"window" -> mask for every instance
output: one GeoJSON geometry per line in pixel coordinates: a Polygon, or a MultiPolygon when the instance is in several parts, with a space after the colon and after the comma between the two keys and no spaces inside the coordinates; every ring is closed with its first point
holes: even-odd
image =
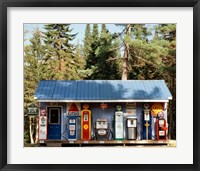
{"type": "Polygon", "coordinates": [[[58,108],[50,108],[49,111],[49,123],[52,124],[60,124],[60,109],[58,108]]]}

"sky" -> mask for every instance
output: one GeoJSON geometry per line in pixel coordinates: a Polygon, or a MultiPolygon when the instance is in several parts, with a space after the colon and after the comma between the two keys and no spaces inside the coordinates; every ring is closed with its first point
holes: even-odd
{"type": "MultiPolygon", "coordinates": [[[[71,42],[75,44],[79,41],[79,43],[83,44],[84,37],[86,24],[71,24],[70,27],[72,30],[73,28],[72,33],[78,33],[74,40],[71,42]]],[[[25,36],[25,44],[27,44],[30,42],[28,41],[32,36],[32,34],[36,28],[39,28],[39,30],[44,31],[45,31],[44,26],[44,24],[24,24],[24,31],[28,31],[27,32],[24,36],[25,36]]],[[[112,33],[119,32],[123,30],[123,28],[119,26],[117,26],[114,24],[106,24],[106,28],[112,33]]],[[[99,24],[99,32],[101,28],[101,24],[99,24]]],[[[92,30],[92,26],[91,24],[91,28],[92,30]]]]}

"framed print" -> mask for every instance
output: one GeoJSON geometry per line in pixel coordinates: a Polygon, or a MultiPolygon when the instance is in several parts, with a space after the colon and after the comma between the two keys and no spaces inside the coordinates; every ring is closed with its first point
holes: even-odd
{"type": "Polygon", "coordinates": [[[41,170],[45,169],[58,170],[94,170],[98,169],[111,170],[199,170],[199,116],[199,77],[199,1],[167,1],[150,0],[146,1],[112,1],[92,1],[82,0],[40,1],[2,0],[0,5],[1,11],[1,61],[1,83],[0,90],[1,94],[0,131],[0,170],[41,170]]]}

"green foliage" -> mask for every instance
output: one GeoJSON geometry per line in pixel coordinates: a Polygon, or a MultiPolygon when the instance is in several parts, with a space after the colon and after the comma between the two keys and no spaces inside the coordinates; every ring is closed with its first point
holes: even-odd
{"type": "Polygon", "coordinates": [[[44,32],[44,40],[45,44],[49,44],[54,50],[59,52],[61,50],[66,51],[64,52],[72,53],[73,47],[73,45],[69,43],[75,38],[76,34],[70,34],[72,30],[72,29],[68,28],[71,26],[68,24],[48,24],[44,26],[46,27],[44,28],[48,31],[46,32],[44,32]]]}
{"type": "Polygon", "coordinates": [[[45,76],[49,79],[58,79],[63,80],[67,79],[69,80],[76,79],[80,79],[80,77],[78,74],[77,70],[78,70],[80,65],[79,61],[82,61],[80,56],[76,56],[75,53],[75,47],[70,42],[75,38],[76,34],[72,34],[72,29],[70,29],[70,25],[68,24],[47,24],[49,25],[45,25],[46,32],[44,32],[44,42],[46,46],[45,60],[44,65],[45,66],[44,70],[46,74],[45,76]]]}
{"type": "Polygon", "coordinates": [[[101,30],[101,35],[102,37],[104,33],[105,34],[107,32],[106,25],[106,24],[102,24],[101,27],[102,25],[101,30]]]}
{"type": "Polygon", "coordinates": [[[84,39],[84,57],[87,57],[89,53],[89,52],[91,49],[90,50],[92,39],[90,27],[90,24],[86,24],[85,34],[84,39]]]}
{"type": "Polygon", "coordinates": [[[98,58],[96,65],[98,69],[98,75],[95,75],[96,79],[106,79],[110,80],[115,79],[120,79],[120,77],[117,64],[116,61],[112,61],[111,58],[115,58],[117,54],[115,50],[114,50],[116,47],[112,45],[112,36],[108,31],[107,33],[103,33],[103,34],[100,40],[100,45],[99,52],[97,56],[97,60],[98,58]]]}
{"type": "Polygon", "coordinates": [[[135,39],[139,39],[142,40],[147,41],[147,39],[151,34],[151,33],[145,25],[146,24],[131,24],[132,29],[131,30],[135,39]]]}
{"type": "MultiPolygon", "coordinates": [[[[114,49],[116,48],[113,44],[113,38],[112,36],[106,28],[105,24],[102,24],[102,26],[101,35],[99,39],[93,39],[91,46],[86,63],[86,71],[85,73],[87,77],[85,78],[88,79],[103,79],[107,80],[114,79],[118,79],[120,78],[118,68],[116,61],[113,62],[110,58],[116,57],[117,53],[118,52],[114,49]]],[[[93,38],[95,37],[97,36],[93,36],[93,38]]],[[[96,28],[95,25],[94,28],[96,28]]],[[[94,30],[93,34],[95,32],[94,30]]]]}
{"type": "Polygon", "coordinates": [[[99,37],[98,26],[98,24],[93,24],[93,29],[92,38],[92,42],[94,42],[98,41],[99,37]]]}

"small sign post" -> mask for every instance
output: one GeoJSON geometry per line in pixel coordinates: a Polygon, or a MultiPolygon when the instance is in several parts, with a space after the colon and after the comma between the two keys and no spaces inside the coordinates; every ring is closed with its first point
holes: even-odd
{"type": "Polygon", "coordinates": [[[38,115],[38,109],[36,105],[32,103],[28,108],[28,113],[26,113],[30,116],[33,116],[38,115]]]}
{"type": "Polygon", "coordinates": [[[28,110],[27,114],[29,117],[29,126],[30,136],[31,144],[35,143],[33,136],[35,129],[35,116],[38,116],[38,107],[34,104],[32,103],[29,107],[28,105],[28,110]]]}

